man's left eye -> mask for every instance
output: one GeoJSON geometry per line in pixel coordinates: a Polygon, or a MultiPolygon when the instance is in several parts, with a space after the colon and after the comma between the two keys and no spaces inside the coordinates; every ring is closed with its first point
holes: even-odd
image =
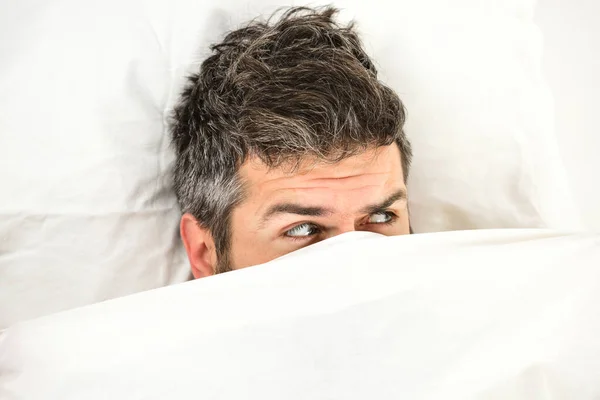
{"type": "Polygon", "coordinates": [[[367,223],[372,224],[377,224],[388,223],[388,222],[392,221],[393,217],[391,213],[387,212],[378,212],[370,215],[367,221],[367,223]]]}

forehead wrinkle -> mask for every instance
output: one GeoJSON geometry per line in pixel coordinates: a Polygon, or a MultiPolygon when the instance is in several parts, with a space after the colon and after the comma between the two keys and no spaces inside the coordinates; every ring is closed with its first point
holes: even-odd
{"type": "Polygon", "coordinates": [[[387,172],[369,173],[362,173],[350,175],[343,176],[325,177],[319,177],[309,178],[310,181],[337,181],[357,179],[374,178],[378,176],[387,176],[391,174],[391,171],[385,171],[387,172]]]}
{"type": "Polygon", "coordinates": [[[389,183],[389,173],[372,173],[368,174],[353,175],[346,177],[324,178],[294,179],[294,177],[279,177],[263,181],[258,185],[273,186],[277,186],[277,183],[283,181],[287,184],[283,187],[275,189],[275,191],[285,190],[306,189],[325,189],[348,190],[356,190],[367,187],[380,187],[389,183]],[[346,188],[345,186],[359,186],[346,188]]]}
{"type": "MultiPolygon", "coordinates": [[[[278,189],[278,191],[281,190],[285,191],[286,190],[294,191],[309,190],[321,190],[325,189],[325,190],[329,189],[333,190],[340,191],[340,190],[336,188],[332,188],[328,186],[308,186],[306,187],[295,187],[278,189]]],[[[363,190],[369,188],[379,188],[382,186],[378,185],[366,185],[354,188],[342,189],[342,191],[356,191],[363,190]]]]}
{"type": "MultiPolygon", "coordinates": [[[[340,190],[338,189],[324,186],[314,187],[290,188],[280,188],[273,191],[273,193],[278,193],[277,197],[283,201],[283,199],[288,199],[292,202],[300,203],[309,207],[325,207],[331,209],[334,214],[339,214],[341,210],[345,209],[348,202],[352,202],[352,198],[360,198],[365,197],[365,203],[370,201],[367,197],[355,195],[351,193],[369,191],[372,189],[381,189],[382,185],[366,185],[358,187],[340,190]],[[323,201],[311,201],[311,197],[313,192],[325,192],[324,194],[327,199],[324,205],[323,201]]],[[[344,212],[347,214],[357,213],[363,206],[355,206],[356,210],[344,212]]],[[[377,196],[370,202],[376,202],[382,200],[377,196]]],[[[272,201],[268,204],[276,203],[276,201],[272,201]]],[[[381,193],[378,195],[384,195],[387,193],[381,193]]],[[[387,192],[384,188],[383,192],[387,192]]],[[[263,208],[267,206],[266,203],[263,208]]]]}

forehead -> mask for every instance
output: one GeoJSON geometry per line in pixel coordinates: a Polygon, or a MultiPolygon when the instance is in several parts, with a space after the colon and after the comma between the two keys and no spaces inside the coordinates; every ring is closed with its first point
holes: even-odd
{"type": "Polygon", "coordinates": [[[269,168],[256,157],[249,158],[241,167],[239,173],[249,195],[257,194],[264,198],[267,194],[271,196],[284,191],[319,189],[340,190],[350,190],[378,186],[386,186],[393,185],[403,189],[404,185],[400,153],[397,145],[393,145],[370,149],[351,157],[344,159],[337,163],[326,163],[311,159],[304,160],[298,167],[292,171],[288,168],[269,168]]]}

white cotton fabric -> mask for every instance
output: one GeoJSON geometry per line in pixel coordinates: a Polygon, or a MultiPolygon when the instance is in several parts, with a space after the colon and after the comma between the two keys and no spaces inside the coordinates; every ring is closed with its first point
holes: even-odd
{"type": "Polygon", "coordinates": [[[600,84],[600,76],[597,72],[600,67],[600,27],[595,16],[600,15],[600,1],[576,0],[566,2],[561,0],[538,0],[535,12],[535,20],[543,34],[543,72],[548,81],[553,94],[557,135],[559,146],[567,172],[569,183],[584,225],[588,229],[600,232],[600,191],[597,174],[600,169],[600,159],[597,154],[600,147],[600,136],[598,132],[598,115],[600,84]]]}
{"type": "MultiPolygon", "coordinates": [[[[178,235],[179,211],[169,182],[172,157],[165,123],[187,73],[196,69],[209,52],[207,46],[243,22],[283,5],[275,1],[121,0],[86,2],[71,0],[24,0],[0,3],[0,329],[18,321],[182,281],[189,278],[187,262],[178,235]]],[[[412,221],[416,232],[478,228],[541,227],[577,229],[579,225],[557,152],[548,92],[540,73],[541,35],[532,21],[534,1],[476,0],[428,0],[358,1],[334,2],[344,10],[343,19],[356,19],[367,47],[380,67],[381,77],[399,93],[409,111],[406,131],[414,145],[414,166],[409,184],[412,221]]]]}
{"type": "Polygon", "coordinates": [[[600,235],[568,235],[545,230],[482,230],[388,237],[367,233],[347,233],[267,264],[139,294],[17,324],[0,335],[0,396],[3,400],[190,399],[337,399],[352,400],[375,399],[597,399],[600,395],[600,321],[598,315],[600,300],[600,235]]]}

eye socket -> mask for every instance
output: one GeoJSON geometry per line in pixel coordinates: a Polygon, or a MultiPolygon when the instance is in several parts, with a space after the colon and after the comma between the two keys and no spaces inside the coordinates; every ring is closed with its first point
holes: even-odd
{"type": "Polygon", "coordinates": [[[312,236],[319,233],[319,229],[316,225],[309,223],[304,223],[299,225],[298,225],[284,233],[285,237],[296,238],[304,238],[312,236]]]}
{"type": "Polygon", "coordinates": [[[380,224],[391,223],[394,219],[395,215],[393,213],[389,212],[385,212],[381,211],[383,212],[377,212],[372,214],[368,217],[367,222],[369,224],[380,224]]]}

